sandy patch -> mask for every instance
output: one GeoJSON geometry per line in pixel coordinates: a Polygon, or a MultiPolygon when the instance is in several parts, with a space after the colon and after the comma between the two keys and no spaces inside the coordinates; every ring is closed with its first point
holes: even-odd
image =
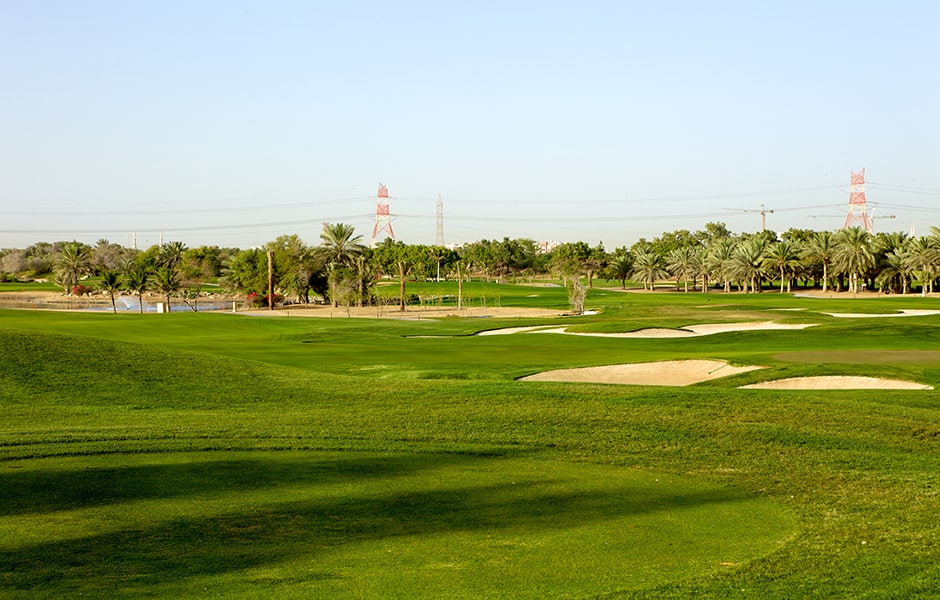
{"type": "Polygon", "coordinates": [[[904,310],[900,310],[896,313],[821,313],[838,318],[879,318],[902,317],[925,316],[940,314],[940,310],[908,309],[904,310]]]}
{"type": "Polygon", "coordinates": [[[837,390],[860,389],[889,389],[912,390],[932,390],[933,386],[907,381],[855,376],[817,376],[813,377],[790,378],[741,386],[741,389],[807,390],[837,390]]]}
{"type": "Polygon", "coordinates": [[[813,324],[782,324],[770,321],[762,322],[746,322],[690,325],[679,329],[653,328],[644,329],[631,332],[615,333],[580,333],[567,331],[567,326],[548,328],[532,328],[531,333],[551,333],[595,337],[630,338],[686,338],[703,336],[729,332],[763,330],[801,330],[815,325],[813,324]]]}
{"type": "MultiPolygon", "coordinates": [[[[540,325],[538,326],[528,326],[512,327],[480,331],[474,335],[481,336],[507,335],[530,332],[552,328],[553,326],[540,325]]],[[[562,332],[566,326],[566,325],[562,327],[562,332]]]]}
{"type": "Polygon", "coordinates": [[[682,360],[674,361],[612,365],[548,371],[520,378],[519,381],[539,381],[599,383],[668,386],[684,386],[763,368],[756,366],[734,367],[723,361],[705,360],[682,360]]]}

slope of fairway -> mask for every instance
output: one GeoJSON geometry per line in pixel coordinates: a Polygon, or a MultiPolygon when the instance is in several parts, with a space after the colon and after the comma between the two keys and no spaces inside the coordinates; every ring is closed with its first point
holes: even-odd
{"type": "Polygon", "coordinates": [[[465,455],[413,454],[211,452],[195,454],[125,455],[7,462],[0,476],[4,500],[0,516],[0,589],[64,596],[110,593],[138,595],[157,591],[164,596],[231,595],[241,590],[274,598],[306,592],[315,597],[502,598],[584,597],[619,590],[639,589],[740,566],[780,546],[794,531],[794,519],[778,503],[697,480],[615,467],[465,455]]]}

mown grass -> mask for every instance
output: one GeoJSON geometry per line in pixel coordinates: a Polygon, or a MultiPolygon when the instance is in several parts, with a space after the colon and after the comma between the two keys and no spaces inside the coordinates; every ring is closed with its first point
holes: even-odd
{"type": "MultiPolygon", "coordinates": [[[[344,597],[932,597],[940,585],[940,526],[936,521],[940,420],[936,391],[780,391],[736,390],[739,383],[796,374],[876,374],[940,385],[940,366],[930,358],[890,360],[936,349],[939,317],[857,320],[828,318],[821,312],[885,312],[885,299],[829,302],[778,296],[626,294],[598,290],[599,316],[535,320],[447,319],[439,322],[330,319],[263,319],[221,314],[123,315],[0,311],[0,409],[0,594],[10,597],[90,595],[344,597]],[[707,356],[770,368],[686,388],[514,382],[513,378],[547,368],[707,356]],[[684,340],[603,339],[544,334],[473,337],[472,332],[504,325],[564,322],[610,330],[654,326],[657,312],[678,325],[747,319],[819,323],[804,331],[739,332],[684,340]]],[[[904,308],[931,308],[929,299],[905,299],[904,308]]]]}

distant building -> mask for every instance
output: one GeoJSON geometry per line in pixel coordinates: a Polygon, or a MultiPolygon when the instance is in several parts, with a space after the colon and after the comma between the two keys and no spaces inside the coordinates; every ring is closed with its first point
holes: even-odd
{"type": "Polygon", "coordinates": [[[562,244],[561,242],[553,241],[542,241],[538,243],[538,254],[546,254],[551,252],[562,244]]]}

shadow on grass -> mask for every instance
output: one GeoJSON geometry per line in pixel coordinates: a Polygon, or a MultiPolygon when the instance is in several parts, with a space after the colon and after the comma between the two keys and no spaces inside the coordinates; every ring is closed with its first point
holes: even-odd
{"type": "MultiPolygon", "coordinates": [[[[517,535],[574,528],[635,515],[751,500],[747,495],[724,489],[688,492],[671,486],[658,489],[628,481],[604,484],[586,490],[549,478],[515,482],[505,480],[483,483],[461,478],[456,482],[407,478],[418,471],[463,462],[482,468],[481,458],[457,455],[406,456],[331,460],[230,460],[181,465],[140,466],[60,473],[29,478],[15,473],[2,476],[3,493],[10,499],[10,486],[23,486],[14,493],[17,508],[4,507],[7,515],[22,511],[30,494],[44,511],[115,503],[135,499],[231,490],[237,495],[243,489],[299,484],[312,486],[311,499],[248,506],[222,514],[192,518],[175,518],[151,527],[133,528],[59,541],[23,544],[0,552],[0,589],[139,593],[169,584],[182,585],[191,578],[228,574],[305,557],[312,558],[348,546],[414,536],[504,532],[517,535]],[[341,492],[318,493],[316,485],[348,481],[341,492]],[[61,488],[78,484],[81,490],[66,492],[61,488]],[[97,487],[104,487],[104,494],[90,494],[97,487]]],[[[309,577],[331,577],[329,567],[309,577]]]]}
{"type": "Polygon", "coordinates": [[[80,469],[44,470],[14,470],[0,471],[0,517],[79,509],[137,500],[170,498],[209,493],[232,492],[289,485],[325,485],[348,481],[406,476],[422,470],[445,467],[468,458],[460,455],[420,455],[377,457],[353,457],[322,460],[306,457],[290,458],[280,456],[276,459],[200,460],[175,464],[157,464],[114,466],[100,468],[88,467],[86,462],[80,469]]]}

